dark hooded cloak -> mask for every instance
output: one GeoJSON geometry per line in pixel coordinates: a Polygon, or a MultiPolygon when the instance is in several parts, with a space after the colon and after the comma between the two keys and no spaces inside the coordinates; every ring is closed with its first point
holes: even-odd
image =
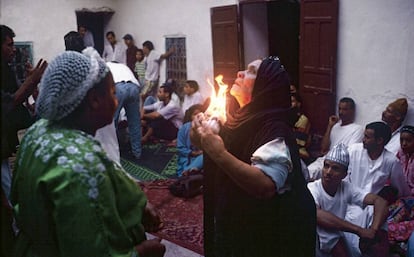
{"type": "Polygon", "coordinates": [[[275,257],[280,256],[305,257],[314,256],[315,252],[316,222],[316,210],[314,202],[301,172],[299,154],[293,134],[291,119],[290,85],[288,75],[277,57],[270,57],[263,60],[259,68],[252,93],[252,99],[250,103],[236,111],[221,129],[220,134],[228,151],[242,161],[251,164],[250,157],[261,146],[279,137],[283,137],[290,151],[293,165],[293,170],[289,175],[286,183],[291,186],[291,190],[270,199],[258,199],[248,194],[237,185],[211,160],[209,156],[205,155],[204,231],[205,235],[205,256],[226,257],[248,257],[275,257]]]}

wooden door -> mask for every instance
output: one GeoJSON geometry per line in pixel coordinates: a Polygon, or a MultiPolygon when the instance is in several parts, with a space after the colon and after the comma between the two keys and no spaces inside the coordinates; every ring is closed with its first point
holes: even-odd
{"type": "Polygon", "coordinates": [[[241,51],[237,5],[231,5],[229,6],[224,6],[211,8],[212,43],[213,51],[214,77],[222,73],[224,79],[223,80],[227,85],[231,86],[235,80],[237,72],[240,70],[241,61],[241,51]]]}
{"type": "Polygon", "coordinates": [[[312,125],[313,132],[322,136],[327,126],[329,116],[335,113],[336,107],[336,77],[337,45],[338,4],[338,0],[301,0],[300,35],[300,55],[299,68],[300,84],[299,89],[303,99],[303,110],[310,120],[312,125]]]}

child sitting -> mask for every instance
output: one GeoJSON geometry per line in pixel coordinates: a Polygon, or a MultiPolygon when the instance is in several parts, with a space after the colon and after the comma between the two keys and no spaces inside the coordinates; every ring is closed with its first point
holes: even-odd
{"type": "Polygon", "coordinates": [[[184,119],[184,123],[178,131],[177,138],[178,161],[177,164],[177,175],[180,177],[193,170],[201,170],[203,166],[203,156],[202,151],[198,149],[191,143],[190,138],[191,122],[197,114],[203,111],[203,105],[197,104],[190,107],[185,113],[184,119]]]}
{"type": "Polygon", "coordinates": [[[198,104],[203,104],[204,100],[203,97],[199,91],[199,87],[198,83],[194,80],[187,80],[183,88],[184,94],[184,100],[182,104],[182,110],[184,115],[188,108],[189,108],[193,105],[198,104]]]}

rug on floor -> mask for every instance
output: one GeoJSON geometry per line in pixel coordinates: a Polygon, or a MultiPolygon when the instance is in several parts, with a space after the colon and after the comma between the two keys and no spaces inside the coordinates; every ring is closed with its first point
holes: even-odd
{"type": "Polygon", "coordinates": [[[143,145],[141,159],[139,160],[134,159],[129,153],[121,153],[121,164],[127,172],[137,179],[141,181],[152,181],[158,179],[177,178],[176,174],[177,162],[177,150],[175,146],[171,146],[166,143],[162,142],[156,142],[158,143],[145,144],[143,145]]]}
{"type": "Polygon", "coordinates": [[[203,249],[203,196],[199,195],[193,198],[186,199],[173,196],[167,187],[175,181],[174,179],[166,179],[164,180],[157,180],[150,182],[140,182],[139,184],[148,197],[148,199],[160,213],[164,226],[161,230],[155,233],[150,233],[156,236],[170,241],[178,245],[191,250],[202,255],[204,254],[203,249]]]}

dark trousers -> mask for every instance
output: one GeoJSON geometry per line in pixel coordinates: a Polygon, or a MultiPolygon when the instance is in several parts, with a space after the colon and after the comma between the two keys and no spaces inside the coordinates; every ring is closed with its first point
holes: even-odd
{"type": "Polygon", "coordinates": [[[156,138],[168,140],[172,140],[177,138],[178,129],[175,126],[170,120],[167,120],[163,118],[158,118],[160,119],[152,120],[149,125],[154,131],[154,135],[156,138]]]}

